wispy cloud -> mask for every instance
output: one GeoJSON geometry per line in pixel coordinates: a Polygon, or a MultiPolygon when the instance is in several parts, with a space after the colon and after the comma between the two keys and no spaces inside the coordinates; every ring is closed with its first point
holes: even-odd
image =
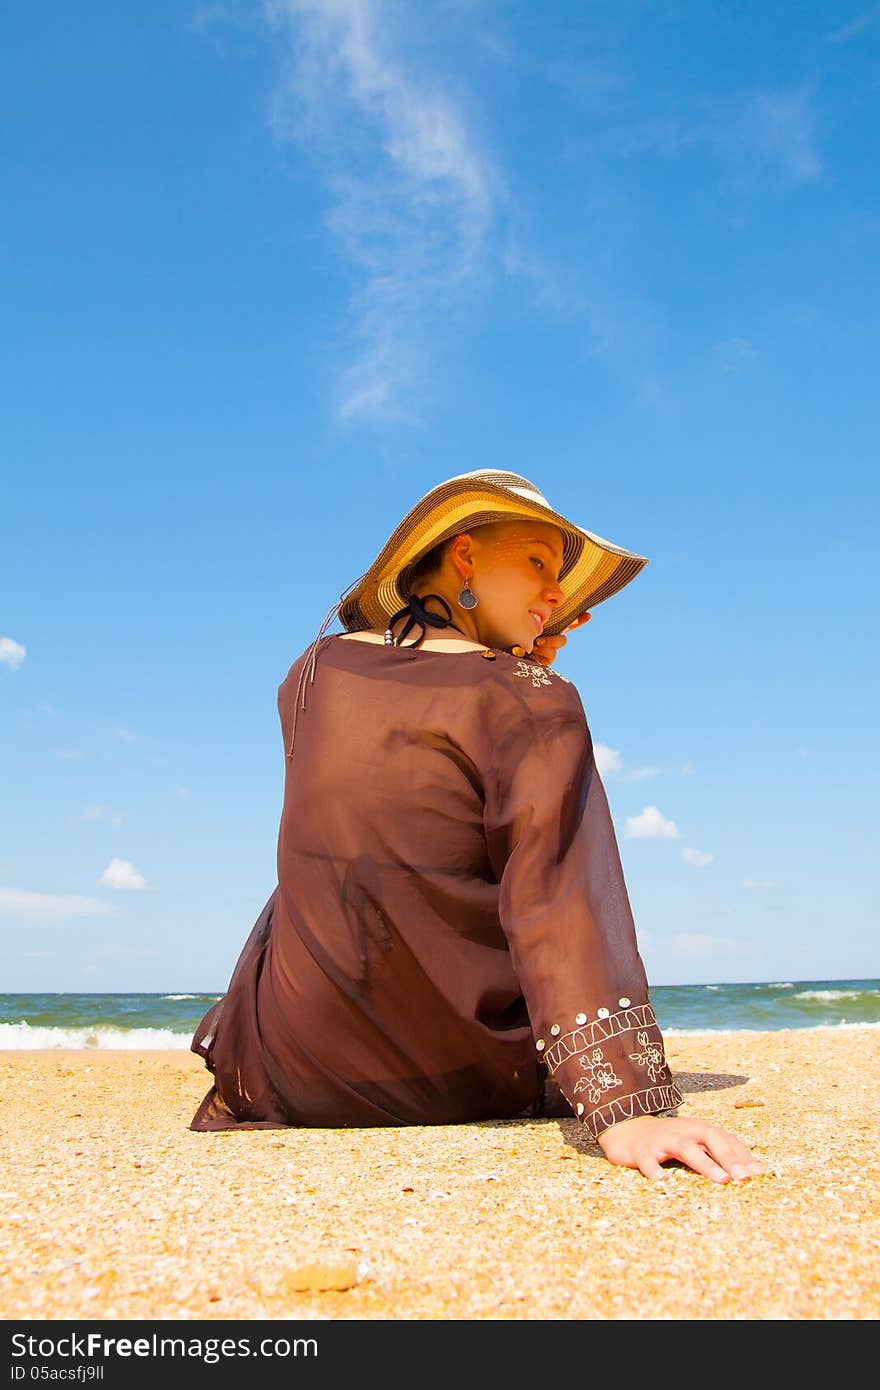
{"type": "Polygon", "coordinates": [[[682,851],[682,859],[688,864],[695,867],[704,867],[713,862],[715,856],[711,853],[692,848],[687,848],[682,851]]]}
{"type": "Polygon", "coordinates": [[[28,921],[61,922],[66,920],[117,916],[119,911],[115,907],[84,896],[41,893],[22,890],[0,889],[0,917],[28,921]]]}
{"type": "Polygon", "coordinates": [[[84,822],[90,822],[107,820],[113,825],[117,827],[123,823],[123,818],[120,812],[102,804],[92,804],[81,807],[78,819],[84,822]]]}
{"type": "Polygon", "coordinates": [[[97,883],[121,890],[143,890],[147,886],[144,877],[136,870],[131,862],[113,858],[99,879],[97,883]]]}
{"type": "Polygon", "coordinates": [[[874,28],[880,15],[880,7],[874,6],[861,13],[845,25],[835,30],[827,36],[827,41],[836,44],[847,43],[874,28]]]}
{"type": "Polygon", "coordinates": [[[652,805],[645,807],[639,815],[626,818],[625,832],[628,838],[656,839],[669,839],[680,838],[680,832],[674,821],[663,816],[658,807],[652,805]]]}
{"type": "Polygon", "coordinates": [[[0,664],[4,664],[12,670],[17,670],[22,664],[26,655],[26,647],[13,639],[5,636],[0,638],[0,664]]]}
{"type": "Polygon", "coordinates": [[[478,273],[494,211],[493,172],[468,127],[467,116],[439,78],[401,55],[396,20],[407,13],[378,0],[268,0],[264,10],[276,33],[286,41],[285,77],[276,108],[275,127],[278,138],[300,141],[321,163],[325,186],[333,202],[327,221],[343,257],[358,279],[350,303],[353,348],[340,370],[338,411],[344,419],[404,416],[406,401],[418,396],[421,376],[430,361],[432,333],[478,273]]]}
{"type": "Polygon", "coordinates": [[[770,880],[762,880],[747,878],[743,880],[743,885],[746,889],[759,891],[771,889],[775,886],[775,882],[770,880]]]}
{"type": "Polygon", "coordinates": [[[819,180],[824,171],[812,93],[803,87],[754,89],[719,98],[709,93],[690,100],[675,114],[656,114],[647,119],[630,120],[607,128],[586,150],[622,159],[653,157],[676,159],[712,154],[722,174],[722,186],[745,193],[768,183],[786,186],[819,180]]]}
{"type": "Polygon", "coordinates": [[[817,125],[810,94],[802,89],[790,90],[764,90],[751,94],[730,123],[717,129],[722,141],[753,166],[755,160],[763,171],[780,175],[787,181],[796,183],[814,181],[822,175],[823,165],[818,146],[817,125]]]}

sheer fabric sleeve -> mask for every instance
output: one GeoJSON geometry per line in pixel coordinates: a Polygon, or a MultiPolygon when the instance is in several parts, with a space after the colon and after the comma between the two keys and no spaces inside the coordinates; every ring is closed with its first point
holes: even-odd
{"type": "Polygon", "coordinates": [[[537,1053],[577,1114],[594,1136],[620,1120],[673,1109],[683,1101],[668,1069],[662,1037],[655,1019],[605,792],[596,766],[587,722],[575,686],[536,667],[536,675],[514,691],[516,714],[509,706],[496,725],[491,771],[487,781],[484,820],[491,863],[499,882],[500,918],[528,1010],[537,1053]]]}

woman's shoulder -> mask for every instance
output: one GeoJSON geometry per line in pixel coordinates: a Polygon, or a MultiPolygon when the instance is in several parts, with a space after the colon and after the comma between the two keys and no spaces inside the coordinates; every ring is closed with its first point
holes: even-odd
{"type": "Polygon", "coordinates": [[[516,703],[524,717],[535,719],[554,718],[561,714],[583,716],[583,709],[577,686],[561,673],[527,658],[517,658],[502,652],[493,664],[497,674],[497,683],[507,694],[509,700],[516,703]]]}
{"type": "Polygon", "coordinates": [[[540,717],[561,709],[581,709],[577,687],[562,674],[525,656],[517,657],[504,650],[464,643],[430,643],[419,648],[387,646],[372,634],[331,634],[304,650],[292,664],[279,688],[279,696],[300,684],[307,668],[333,670],[343,679],[348,674],[392,681],[398,693],[409,684],[415,689],[449,689],[460,702],[469,690],[480,701],[499,709],[507,717],[515,709],[525,716],[540,717]]]}

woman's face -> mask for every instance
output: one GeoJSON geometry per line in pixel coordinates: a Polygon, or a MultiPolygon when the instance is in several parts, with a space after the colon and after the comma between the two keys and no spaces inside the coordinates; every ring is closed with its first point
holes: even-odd
{"type": "Polygon", "coordinates": [[[521,645],[528,653],[563,597],[559,577],[563,556],[563,536],[557,527],[545,522],[516,522],[491,523],[469,533],[470,546],[459,546],[458,557],[471,560],[468,574],[471,589],[479,603],[469,614],[474,621],[480,640],[497,647],[521,645]]]}

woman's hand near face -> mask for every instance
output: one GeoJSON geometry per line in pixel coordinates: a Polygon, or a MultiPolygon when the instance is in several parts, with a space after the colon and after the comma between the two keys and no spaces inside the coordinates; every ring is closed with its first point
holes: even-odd
{"type": "Polygon", "coordinates": [[[660,1165],[674,1159],[718,1184],[762,1175],[764,1167],[743,1142],[722,1128],[696,1118],[653,1116],[648,1115],[622,1121],[601,1132],[597,1141],[605,1156],[614,1164],[638,1169],[649,1179],[663,1179],[668,1172],[660,1165]]]}
{"type": "Polygon", "coordinates": [[[590,620],[591,613],[585,612],[566,628],[564,633],[556,635],[545,635],[537,638],[531,655],[533,659],[543,666],[548,667],[552,664],[561,648],[566,644],[567,638],[566,634],[572,632],[590,620]]]}

